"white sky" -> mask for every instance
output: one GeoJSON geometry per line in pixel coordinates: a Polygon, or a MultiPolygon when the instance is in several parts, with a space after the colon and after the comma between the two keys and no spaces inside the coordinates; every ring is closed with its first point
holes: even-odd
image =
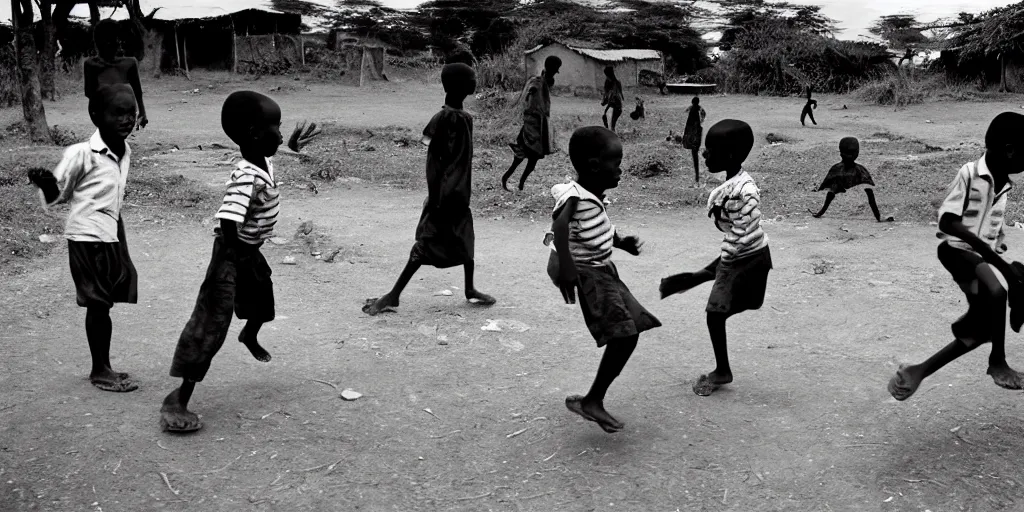
{"type": "MultiPolygon", "coordinates": [[[[844,39],[855,39],[868,35],[867,28],[880,16],[888,14],[906,13],[918,15],[920,21],[929,22],[938,18],[951,17],[962,11],[981,12],[992,8],[1012,4],[1012,0],[793,0],[794,3],[820,5],[824,14],[839,21],[839,27],[843,29],[837,36],[844,39]]],[[[220,8],[231,11],[269,2],[258,0],[141,0],[144,13],[157,6],[164,6],[176,13],[193,11],[207,14],[213,9],[220,8]]],[[[395,8],[411,8],[423,2],[419,0],[382,0],[383,4],[395,8]]],[[[0,0],[0,20],[10,22],[10,3],[5,0],[0,0]]],[[[87,16],[87,10],[80,6],[74,11],[87,16]]],[[[331,0],[312,0],[317,3],[332,4],[331,0]]]]}

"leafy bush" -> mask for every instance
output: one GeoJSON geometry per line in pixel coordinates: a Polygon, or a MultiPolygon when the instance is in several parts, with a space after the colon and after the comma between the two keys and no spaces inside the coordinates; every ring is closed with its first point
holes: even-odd
{"type": "Polygon", "coordinates": [[[910,79],[897,71],[867,83],[858,88],[855,93],[858,98],[865,101],[881,105],[892,105],[899,107],[922,103],[927,95],[924,83],[919,80],[910,79]]]}

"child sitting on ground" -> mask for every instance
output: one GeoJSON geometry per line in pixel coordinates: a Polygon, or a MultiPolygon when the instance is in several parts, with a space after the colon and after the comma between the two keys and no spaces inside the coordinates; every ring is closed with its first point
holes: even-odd
{"type": "Polygon", "coordinates": [[[474,263],[475,241],[472,213],[470,208],[473,147],[473,118],[463,107],[464,99],[475,92],[476,84],[475,72],[466,64],[456,63],[443,66],[441,78],[446,94],[445,104],[440,112],[433,117],[424,130],[423,142],[428,145],[426,172],[428,193],[416,232],[416,240],[407,263],[391,291],[378,298],[367,299],[361,311],[372,316],[399,306],[401,293],[421,266],[427,265],[442,269],[463,265],[465,278],[465,297],[471,304],[490,305],[496,303],[494,298],[477,290],[474,283],[474,263]]]}
{"type": "Polygon", "coordinates": [[[716,359],[716,368],[713,372],[700,376],[693,386],[693,391],[700,396],[709,396],[722,385],[730,383],[733,379],[727,351],[726,320],[732,316],[747,310],[756,310],[762,306],[765,296],[767,279],[772,263],[767,237],[760,226],[759,191],[750,175],[742,170],[742,164],[752,150],[754,139],[753,132],[747,123],[736,120],[724,120],[709,128],[705,143],[705,163],[709,173],[726,172],[726,181],[711,192],[708,202],[709,217],[713,217],[717,228],[725,233],[719,258],[698,272],[680,274],[663,279],[660,288],[662,298],[685,291],[707,281],[715,280],[706,309],[708,327],[716,359]]]}
{"type": "MultiPolygon", "coordinates": [[[[839,143],[841,162],[834,165],[828,172],[818,191],[829,190],[824,203],[819,212],[808,210],[815,218],[821,218],[837,194],[844,193],[849,189],[859,185],[870,185],[864,189],[872,212],[877,222],[883,222],[871,187],[875,185],[866,168],[855,162],[859,154],[859,141],[853,137],[844,137],[839,143]]],[[[890,216],[883,220],[888,223],[894,221],[894,217],[890,216]]]]}
{"type": "Polygon", "coordinates": [[[590,391],[585,396],[573,395],[566,398],[566,408],[587,420],[595,422],[608,433],[620,432],[625,425],[606,411],[603,402],[608,388],[624,367],[636,347],[640,333],[661,326],[660,322],[639,303],[620,279],[611,257],[613,246],[637,256],[643,244],[636,236],[620,237],[608,218],[603,200],[605,191],[617,186],[621,177],[622,145],[616,133],[602,127],[586,127],[576,130],[569,141],[569,155],[578,180],[554,186],[551,191],[555,199],[552,229],[546,243],[553,239],[552,251],[549,256],[548,275],[560,290],[567,304],[575,304],[577,287],[584,320],[598,347],[606,348],[590,391]]]}
{"type": "Polygon", "coordinates": [[[211,259],[191,316],[179,338],[169,375],[183,379],[181,386],[166,397],[161,408],[161,427],[170,432],[193,432],[203,427],[199,417],[187,408],[196,383],[203,380],[216,354],[224,343],[234,314],[247,321],[237,338],[258,361],[269,362],[272,356],[259,344],[257,336],[261,327],[275,318],[274,295],[270,268],[260,249],[264,241],[272,237],[279,210],[279,193],[271,159],[282,143],[280,106],[269,97],[250,91],[239,91],[228,96],[222,108],[222,127],[230,139],[238,145],[243,159],[230,176],[223,202],[216,215],[221,223],[215,234],[211,259]]]}
{"type": "Polygon", "coordinates": [[[113,371],[110,362],[110,349],[112,326],[109,312],[114,303],[137,303],[137,274],[129,253],[121,214],[130,162],[131,151],[125,140],[135,130],[137,111],[135,97],[131,88],[123,84],[99,87],[90,98],[88,108],[91,119],[97,130],[88,141],[70,146],[53,172],[40,169],[30,169],[29,179],[40,188],[45,206],[68,202],[70,211],[64,231],[68,244],[71,274],[75,283],[77,305],[87,308],[85,327],[92,360],[90,382],[100,390],[129,393],[138,387],[128,374],[113,371]]]}
{"type": "Polygon", "coordinates": [[[117,23],[109,19],[105,19],[96,24],[94,31],[94,43],[98,55],[85,59],[84,68],[85,96],[90,99],[98,88],[104,85],[127,84],[131,86],[138,106],[138,127],[143,128],[147,127],[148,121],[143,99],[138,62],[134,57],[120,57],[116,54],[120,48],[117,31],[117,23]]]}
{"type": "Polygon", "coordinates": [[[938,259],[967,297],[968,311],[951,325],[955,339],[924,362],[916,365],[901,365],[888,384],[889,393],[897,400],[905,400],[914,394],[923,380],[944,366],[985,343],[993,343],[987,372],[999,387],[1016,390],[1024,387],[1024,376],[1007,365],[1005,353],[1005,331],[1008,294],[993,270],[998,270],[1008,282],[1011,305],[1011,327],[1018,333],[1024,320],[1024,308],[1019,304],[1024,283],[1024,268],[1017,262],[1009,263],[1000,256],[1006,249],[1004,238],[1004,215],[1007,205],[1008,191],[1013,187],[1008,175],[1024,172],[1024,115],[1005,111],[994,118],[985,136],[986,151],[980,159],[963,165],[950,185],[948,193],[939,211],[939,229],[937,236],[944,241],[938,247],[938,259]]]}

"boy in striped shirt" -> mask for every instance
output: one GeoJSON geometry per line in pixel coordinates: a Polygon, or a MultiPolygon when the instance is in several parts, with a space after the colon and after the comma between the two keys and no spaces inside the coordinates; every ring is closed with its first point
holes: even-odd
{"type": "Polygon", "coordinates": [[[924,379],[947,364],[987,342],[993,343],[987,372],[999,387],[1016,390],[1024,387],[1024,376],[1007,365],[1005,354],[1005,329],[1008,294],[993,271],[998,270],[1008,282],[1011,307],[1011,327],[1018,333],[1023,322],[1020,291],[1024,278],[1024,267],[1017,262],[1009,263],[999,255],[1006,251],[1004,240],[1004,217],[1008,192],[1013,187],[1008,175],[1024,172],[1024,141],[1020,138],[1024,127],[1024,115],[1006,111],[994,118],[985,136],[986,152],[979,160],[963,165],[951,183],[946,198],[939,210],[939,229],[937,236],[943,240],[938,249],[938,259],[966,295],[969,306],[967,312],[952,324],[954,340],[924,362],[916,365],[901,365],[888,384],[889,393],[897,400],[904,400],[913,395],[924,379]]]}
{"type": "Polygon", "coordinates": [[[708,202],[709,217],[713,217],[717,228],[724,233],[720,257],[699,272],[679,274],[662,280],[660,291],[663,298],[687,290],[704,282],[715,280],[706,309],[708,327],[716,359],[716,370],[699,377],[693,386],[694,392],[701,396],[709,396],[722,385],[732,382],[733,378],[727,352],[726,322],[728,318],[743,311],[760,309],[764,301],[768,274],[772,267],[768,240],[760,225],[759,191],[750,175],[742,170],[742,164],[752,149],[754,140],[752,129],[747,123],[736,120],[724,120],[711,127],[707,133],[704,156],[709,173],[726,172],[726,181],[711,192],[708,202]]]}
{"type": "Polygon", "coordinates": [[[570,138],[569,155],[578,180],[554,186],[551,191],[555,201],[552,230],[545,242],[553,241],[548,266],[548,275],[560,290],[567,304],[575,304],[577,287],[584,320],[598,347],[606,348],[591,388],[587,395],[573,395],[566,398],[566,408],[587,420],[595,422],[608,433],[620,432],[625,425],[606,411],[602,403],[608,388],[627,363],[638,342],[640,333],[660,326],[660,322],[638,302],[620,278],[611,257],[613,247],[638,256],[643,244],[636,236],[620,237],[605,211],[604,192],[617,186],[621,176],[622,145],[618,136],[607,128],[595,127],[579,128],[570,138]]]}
{"type": "Polygon", "coordinates": [[[229,95],[222,108],[222,125],[229,138],[239,145],[243,159],[231,174],[223,202],[216,215],[221,226],[216,230],[211,260],[190,319],[179,337],[170,372],[171,377],[182,377],[182,385],[165,397],[161,410],[161,424],[164,430],[175,432],[192,432],[203,427],[198,416],[186,409],[196,383],[203,380],[215,355],[224,343],[234,313],[247,321],[238,338],[258,361],[269,362],[272,356],[258,344],[257,336],[261,326],[275,318],[274,298],[270,267],[259,249],[272,236],[279,210],[279,194],[271,159],[283,141],[280,130],[281,110],[275,102],[266,96],[250,91],[240,91],[229,95]]]}

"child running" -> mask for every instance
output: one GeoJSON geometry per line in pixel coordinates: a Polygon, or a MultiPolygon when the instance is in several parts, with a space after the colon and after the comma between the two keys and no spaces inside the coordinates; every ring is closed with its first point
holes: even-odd
{"type": "Polygon", "coordinates": [[[529,176],[534,170],[539,160],[555,152],[555,147],[550,122],[551,107],[550,90],[555,84],[555,75],[559,72],[562,62],[560,58],[552,55],[545,59],[544,70],[541,75],[529,78],[522,94],[523,112],[523,125],[515,142],[509,144],[513,154],[513,161],[501,179],[503,189],[507,191],[507,182],[522,162],[528,161],[519,182],[518,190],[522,191],[529,176]]]}
{"type": "MultiPolygon", "coordinates": [[[[845,193],[848,189],[861,185],[868,185],[865,189],[868,202],[876,221],[883,222],[871,186],[876,186],[866,168],[856,162],[859,152],[859,141],[853,137],[844,137],[839,144],[841,162],[836,164],[829,170],[818,191],[828,190],[824,204],[816,214],[813,210],[807,210],[816,218],[820,218],[825,213],[832,201],[836,198],[836,194],[845,193]]],[[[894,222],[894,216],[885,217],[884,222],[894,222]]]]}
{"type": "Polygon", "coordinates": [[[759,191],[750,175],[742,170],[742,164],[751,151],[754,140],[752,129],[747,123],[736,120],[723,120],[711,127],[706,136],[705,163],[709,173],[726,172],[726,181],[711,192],[708,202],[708,216],[714,218],[716,227],[725,233],[719,257],[699,272],[678,274],[662,280],[660,288],[662,298],[685,291],[705,282],[714,280],[714,284],[706,307],[708,328],[716,359],[716,369],[710,373],[701,375],[693,385],[693,391],[700,396],[708,396],[721,386],[732,382],[733,378],[727,351],[726,320],[732,316],[747,310],[758,310],[764,302],[768,273],[773,268],[767,237],[760,226],[759,191]]]}
{"type": "Polygon", "coordinates": [[[138,108],[138,127],[143,128],[147,127],[148,121],[143,99],[138,62],[134,57],[117,57],[119,46],[117,31],[117,22],[106,18],[95,25],[94,32],[94,40],[97,56],[88,58],[84,63],[85,96],[90,99],[98,88],[104,85],[127,84],[132,87],[138,108]]]}
{"type": "Polygon", "coordinates": [[[474,283],[474,268],[475,237],[470,206],[472,187],[471,183],[473,150],[473,117],[463,109],[464,99],[476,90],[476,76],[474,70],[466,64],[456,63],[443,66],[441,78],[446,95],[445,104],[426,126],[423,141],[428,147],[426,174],[428,193],[416,232],[416,240],[407,263],[391,291],[378,298],[367,299],[362,311],[370,316],[399,307],[401,293],[421,266],[427,265],[442,269],[463,265],[465,278],[465,298],[473,304],[490,306],[496,302],[494,298],[477,290],[474,283]]]}
{"type": "Polygon", "coordinates": [[[1004,238],[1004,213],[1006,209],[1008,193],[1012,186],[1009,175],[1024,172],[1024,140],[1020,137],[1024,127],[1024,115],[1005,111],[994,118],[985,136],[986,151],[982,157],[961,167],[951,184],[945,200],[939,210],[939,229],[937,236],[943,240],[938,247],[938,259],[966,295],[969,310],[952,324],[954,340],[925,361],[916,365],[901,365],[888,384],[889,393],[897,400],[905,400],[914,394],[923,380],[944,366],[985,343],[993,343],[987,372],[998,386],[1012,390],[1022,389],[1024,376],[1007,365],[1004,345],[1008,293],[996,277],[996,269],[1008,280],[1012,311],[1010,324],[1018,333],[1024,320],[1019,302],[1024,284],[1024,268],[1017,262],[1009,263],[1000,256],[1006,249],[1004,238]]]}
{"type": "Polygon", "coordinates": [[[280,106],[269,97],[250,91],[239,91],[228,96],[222,108],[222,127],[230,139],[238,145],[243,159],[231,174],[223,202],[216,215],[221,223],[215,234],[211,259],[190,319],[180,335],[169,375],[182,379],[181,385],[166,397],[161,408],[161,426],[166,431],[182,433],[199,430],[203,426],[197,415],[187,408],[196,383],[203,380],[216,354],[224,343],[234,314],[247,321],[237,338],[258,361],[269,362],[272,356],[259,344],[257,336],[261,327],[275,318],[274,295],[270,267],[260,251],[264,241],[272,237],[279,210],[279,193],[271,159],[282,143],[280,106]]]}
{"type": "Polygon", "coordinates": [[[617,122],[623,111],[624,94],[621,83],[614,74],[614,67],[609,65],[604,68],[604,73],[606,77],[603,97],[601,105],[606,107],[602,116],[602,120],[605,128],[610,128],[613,132],[616,131],[617,122]],[[610,127],[607,115],[610,108],[612,112],[610,127]]]}
{"type": "Polygon", "coordinates": [[[578,180],[554,186],[551,192],[555,199],[552,229],[544,243],[553,242],[548,265],[548,275],[560,290],[567,304],[575,304],[578,287],[580,306],[585,322],[598,347],[606,348],[590,391],[585,396],[573,395],[566,398],[566,408],[587,420],[595,422],[608,433],[620,432],[625,425],[606,411],[603,402],[609,387],[625,366],[637,344],[640,333],[661,326],[660,322],[639,303],[619,278],[616,266],[611,260],[613,246],[637,256],[643,244],[636,236],[620,237],[608,218],[603,200],[605,191],[618,185],[622,173],[620,166],[623,155],[622,145],[616,133],[602,127],[586,127],[576,130],[569,141],[569,155],[578,180]]]}
{"type": "Polygon", "coordinates": [[[41,169],[30,169],[29,179],[39,187],[45,206],[68,202],[70,211],[63,233],[67,240],[71,274],[75,283],[77,305],[86,308],[85,328],[92,360],[90,383],[101,390],[117,392],[130,392],[139,388],[128,374],[116,372],[111,368],[110,357],[112,326],[109,312],[114,303],[137,303],[137,273],[129,254],[121,212],[130,164],[131,151],[125,140],[135,129],[137,112],[135,97],[130,86],[120,84],[99,87],[90,98],[88,108],[91,119],[97,130],[88,141],[70,146],[53,172],[41,169]]]}
{"type": "Polygon", "coordinates": [[[806,90],[807,101],[801,112],[800,119],[802,125],[806,127],[805,121],[808,116],[814,125],[817,125],[813,113],[813,109],[816,109],[818,102],[812,99],[812,89],[809,85],[806,90]]]}

